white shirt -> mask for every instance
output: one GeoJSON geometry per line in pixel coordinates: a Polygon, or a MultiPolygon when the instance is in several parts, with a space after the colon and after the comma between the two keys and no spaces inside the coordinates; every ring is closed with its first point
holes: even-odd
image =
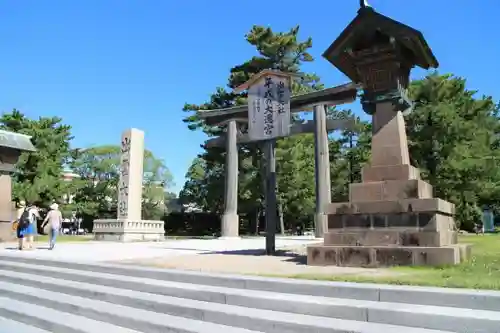
{"type": "Polygon", "coordinates": [[[58,210],[50,210],[47,214],[45,221],[48,221],[53,229],[59,229],[63,220],[61,212],[58,210]]]}
{"type": "Polygon", "coordinates": [[[30,223],[35,223],[37,218],[40,217],[39,212],[37,208],[31,208],[28,210],[30,223]]]}

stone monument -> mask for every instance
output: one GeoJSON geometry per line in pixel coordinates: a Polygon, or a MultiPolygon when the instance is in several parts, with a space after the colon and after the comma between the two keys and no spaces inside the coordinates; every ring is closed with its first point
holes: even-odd
{"type": "Polygon", "coordinates": [[[16,213],[17,212],[12,202],[11,191],[12,193],[12,185],[11,174],[15,169],[15,165],[23,151],[34,152],[35,148],[31,142],[31,137],[26,135],[0,130],[0,241],[9,241],[16,237],[12,230],[12,221],[17,218],[16,213]]]}
{"type": "Polygon", "coordinates": [[[95,220],[93,230],[96,240],[113,241],[160,241],[164,239],[164,221],[158,221],[142,220],[142,202],[144,150],[144,132],[133,128],[123,132],[121,143],[121,153],[120,174],[118,188],[117,219],[95,220]]]}
{"type": "Polygon", "coordinates": [[[323,55],[328,60],[355,82],[362,84],[363,90],[362,104],[365,111],[372,116],[372,129],[371,162],[362,169],[362,183],[349,185],[349,202],[329,204],[326,209],[328,216],[328,231],[324,236],[324,245],[309,246],[307,262],[311,265],[362,266],[431,265],[456,264],[468,255],[466,249],[458,245],[454,221],[454,205],[446,201],[433,197],[431,185],[420,179],[419,170],[410,164],[403,112],[412,106],[406,94],[411,68],[417,65],[424,68],[437,67],[438,63],[420,32],[380,14],[371,8],[363,6],[355,18],[323,55]]]}

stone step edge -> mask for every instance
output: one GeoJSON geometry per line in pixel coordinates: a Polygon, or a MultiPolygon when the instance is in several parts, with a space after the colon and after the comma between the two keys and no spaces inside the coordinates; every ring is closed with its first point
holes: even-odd
{"type": "Polygon", "coordinates": [[[284,313],[304,314],[319,317],[333,317],[337,319],[363,321],[395,325],[406,324],[411,327],[420,327],[422,323],[440,322],[441,327],[427,326],[427,329],[448,329],[448,324],[443,324],[443,321],[451,320],[459,327],[473,327],[471,323],[477,326],[486,325],[500,327],[500,312],[415,305],[400,305],[389,303],[340,299],[326,299],[312,298],[309,302],[299,301],[294,302],[289,299],[270,298],[264,299],[254,298],[250,305],[238,303],[238,296],[233,301],[230,297],[226,303],[209,304],[210,301],[203,301],[190,299],[186,300],[174,296],[129,290],[119,288],[65,280],[54,278],[41,277],[29,274],[0,271],[0,280],[21,285],[80,297],[89,298],[99,295],[109,302],[148,310],[152,307],[159,312],[162,306],[166,306],[167,311],[173,307],[177,307],[179,312],[184,313],[194,308],[211,311],[217,310],[222,313],[231,313],[231,307],[248,307],[263,310],[278,311],[284,313]],[[400,318],[412,314],[413,320],[407,321],[400,318]],[[489,321],[482,324],[477,324],[478,321],[489,321]],[[376,321],[379,317],[383,322],[376,321]]]}
{"type": "Polygon", "coordinates": [[[56,310],[42,306],[28,303],[5,297],[3,294],[0,298],[0,316],[7,316],[11,319],[52,332],[63,333],[76,333],[76,328],[85,333],[140,333],[139,331],[131,330],[107,323],[94,320],[70,313],[56,310]]]}
{"type": "Polygon", "coordinates": [[[291,294],[331,297],[414,304],[458,307],[485,310],[497,310],[500,306],[500,291],[466,289],[411,286],[342,282],[319,281],[299,279],[261,277],[257,276],[208,273],[180,270],[143,267],[136,267],[128,265],[116,264],[75,263],[60,261],[32,259],[0,255],[0,262],[22,262],[43,267],[53,267],[66,268],[153,279],[229,288],[268,291],[291,294]]]}
{"type": "MultiPolygon", "coordinates": [[[[166,332],[199,333],[225,332],[230,333],[262,333],[262,332],[212,323],[193,319],[148,311],[102,301],[67,295],[67,294],[18,285],[11,283],[0,282],[0,289],[2,293],[2,298],[6,297],[15,302],[20,302],[31,306],[42,307],[48,310],[41,310],[53,314],[62,313],[67,317],[78,316],[77,320],[90,322],[97,330],[88,331],[99,333],[133,333],[156,331],[166,332]]],[[[51,315],[45,321],[52,321],[51,315]]],[[[0,309],[6,305],[0,304],[0,309]]]]}
{"type": "MultiPolygon", "coordinates": [[[[214,332],[235,333],[242,328],[259,330],[265,332],[298,332],[339,333],[399,333],[403,331],[407,333],[452,333],[444,330],[434,330],[403,326],[355,321],[293,314],[274,311],[267,311],[244,308],[229,314],[225,312],[213,312],[209,310],[195,312],[193,313],[204,321],[192,318],[173,316],[158,312],[158,307],[154,312],[93,299],[84,298],[77,296],[70,296],[66,294],[17,285],[10,283],[0,282],[0,289],[3,294],[20,301],[47,307],[61,311],[70,310],[98,320],[117,320],[122,325],[130,326],[140,321],[143,325],[149,325],[150,329],[157,328],[162,325],[171,325],[173,320],[191,321],[201,325],[205,330],[198,332],[214,332]],[[224,329],[219,328],[214,331],[214,326],[224,327],[224,329]],[[226,326],[228,321],[230,321],[231,326],[226,326]]],[[[194,331],[182,330],[179,332],[196,332],[194,331]]],[[[232,306],[233,310],[239,308],[232,306]]],[[[188,315],[183,311],[184,316],[188,315]]],[[[144,326],[140,329],[145,330],[144,326]]]]}
{"type": "MultiPolygon", "coordinates": [[[[43,329],[20,322],[10,319],[4,317],[0,317],[0,327],[2,331],[2,332],[9,333],[17,333],[15,332],[22,333],[51,333],[51,332],[43,329]]],[[[9,314],[12,315],[11,311],[9,314]]]]}

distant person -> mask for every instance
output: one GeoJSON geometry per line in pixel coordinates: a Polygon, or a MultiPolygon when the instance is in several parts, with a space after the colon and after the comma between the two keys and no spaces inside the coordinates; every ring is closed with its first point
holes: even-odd
{"type": "Polygon", "coordinates": [[[26,219],[26,216],[23,217],[24,212],[25,208],[20,209],[22,208],[19,207],[17,214],[16,213],[17,217],[15,222],[16,224],[15,229],[18,240],[18,249],[20,250],[24,250],[25,246],[25,241],[24,237],[27,232],[28,225],[30,221],[26,219]]]}
{"type": "Polygon", "coordinates": [[[473,231],[477,234],[476,235],[480,234],[484,234],[484,229],[482,223],[474,223],[473,231]]]}
{"type": "Polygon", "coordinates": [[[50,227],[49,230],[49,249],[51,250],[54,248],[57,236],[61,227],[63,219],[62,214],[57,203],[53,203],[50,207],[51,210],[47,213],[42,225],[43,229],[47,223],[50,227]]]}
{"type": "Polygon", "coordinates": [[[78,234],[78,219],[77,221],[76,213],[73,212],[71,217],[69,221],[71,222],[71,234],[76,235],[78,234]]]}
{"type": "Polygon", "coordinates": [[[296,226],[297,236],[302,236],[303,234],[302,226],[300,225],[298,225],[296,226]]]}
{"type": "Polygon", "coordinates": [[[37,219],[40,218],[38,209],[35,205],[31,205],[27,204],[24,208],[21,205],[21,209],[19,212],[17,232],[17,236],[19,240],[19,250],[28,249],[33,249],[34,237],[37,232],[37,219]]]}

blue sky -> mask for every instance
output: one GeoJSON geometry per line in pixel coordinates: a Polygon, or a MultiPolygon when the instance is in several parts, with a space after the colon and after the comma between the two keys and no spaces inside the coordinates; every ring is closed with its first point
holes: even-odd
{"type": "MultiPolygon", "coordinates": [[[[175,178],[175,190],[182,188],[186,171],[204,139],[203,134],[189,131],[182,122],[184,102],[203,103],[218,86],[226,86],[229,68],[246,60],[256,53],[245,41],[244,34],[255,24],[270,26],[276,31],[284,31],[299,23],[302,37],[313,36],[312,54],[317,61],[304,67],[304,71],[317,72],[329,87],[347,82],[346,78],[321,57],[322,53],[356,14],[358,0],[275,1],[193,0],[176,1],[170,0],[0,0],[0,45],[3,51],[0,66],[0,110],[5,112],[17,107],[29,117],[58,115],[73,128],[75,147],[118,143],[122,131],[132,126],[146,132],[146,146],[166,162],[175,178]]],[[[498,14],[500,3],[495,1],[422,0],[418,1],[373,0],[369,3],[377,10],[422,31],[441,64],[440,71],[453,73],[467,78],[469,87],[496,98],[500,97],[497,79],[500,73],[500,39],[495,35],[500,29],[498,14]]],[[[414,72],[417,77],[423,72],[414,72]]]]}

